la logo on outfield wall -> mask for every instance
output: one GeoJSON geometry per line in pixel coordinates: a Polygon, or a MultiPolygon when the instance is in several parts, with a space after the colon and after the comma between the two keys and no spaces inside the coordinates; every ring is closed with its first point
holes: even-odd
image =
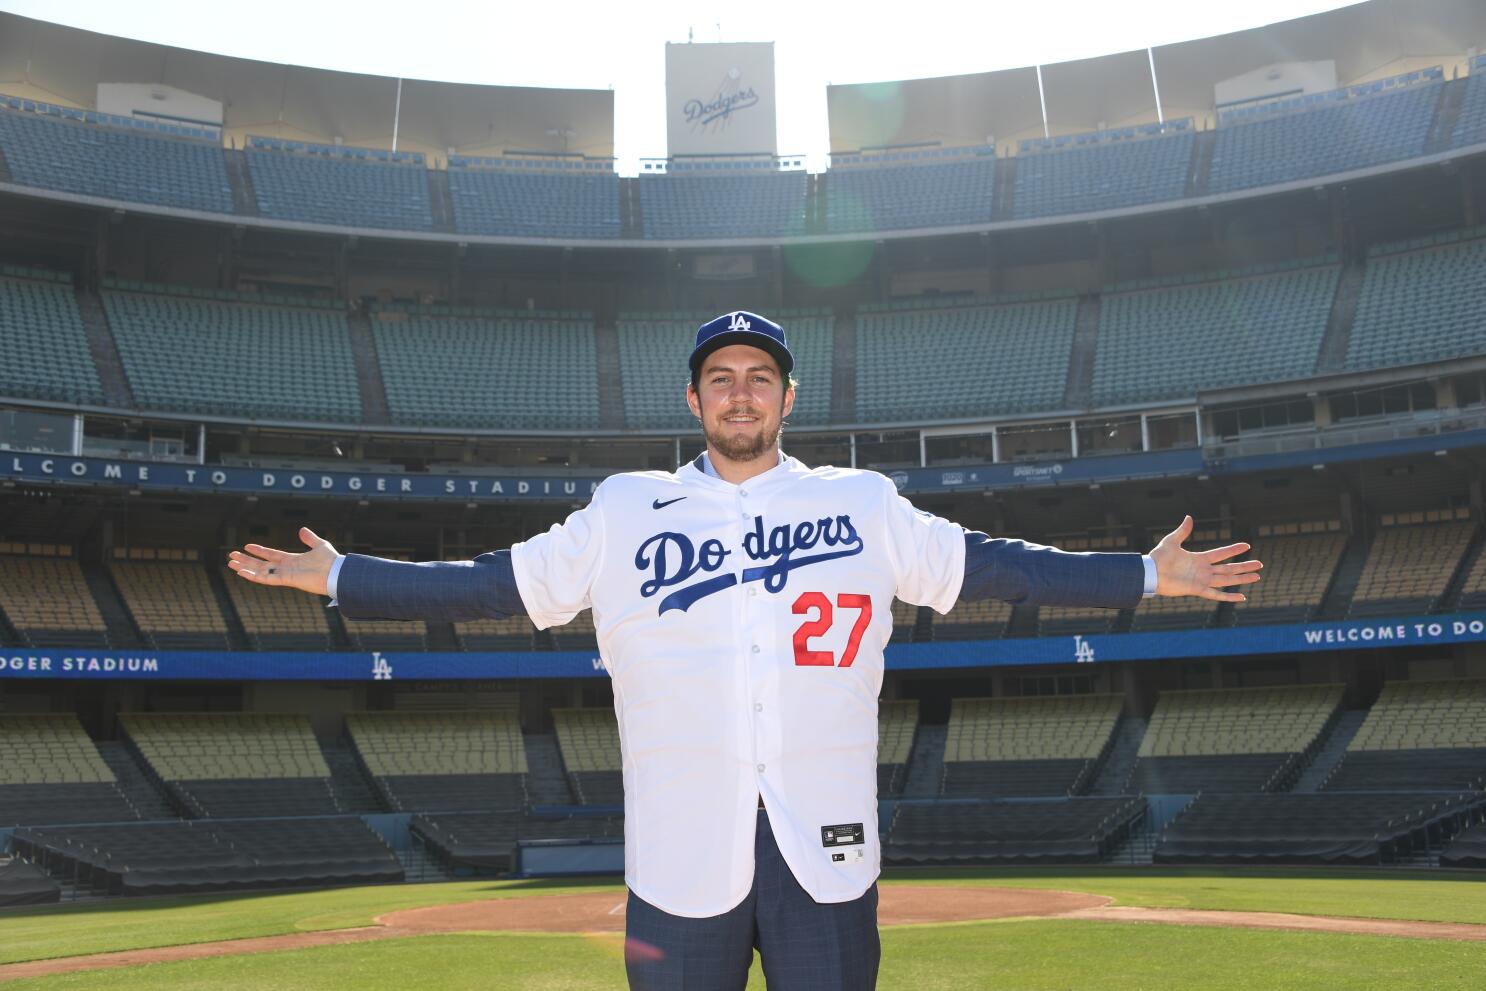
{"type": "Polygon", "coordinates": [[[1095,652],[1093,647],[1089,642],[1085,641],[1081,635],[1074,635],[1075,645],[1075,663],[1091,663],[1095,661],[1095,652]]]}
{"type": "Polygon", "coordinates": [[[389,662],[382,656],[380,652],[373,652],[373,662],[372,671],[374,680],[392,680],[392,668],[389,662]]]}

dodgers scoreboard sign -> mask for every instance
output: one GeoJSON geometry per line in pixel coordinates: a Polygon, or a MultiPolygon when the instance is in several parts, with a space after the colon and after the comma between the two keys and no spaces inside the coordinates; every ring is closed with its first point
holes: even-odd
{"type": "Polygon", "coordinates": [[[777,154],[774,59],[772,43],[666,44],[667,135],[669,155],[777,154]]]}
{"type": "MultiPolygon", "coordinates": [[[[23,679],[306,681],[379,681],[607,677],[602,661],[592,652],[542,652],[458,653],[198,652],[135,650],[0,648],[0,680],[23,679]]],[[[893,644],[885,648],[887,670],[974,668],[1036,664],[1090,664],[1183,658],[1307,653],[1354,649],[1486,642],[1486,612],[1150,633],[1076,635],[1008,640],[893,644]]]]}

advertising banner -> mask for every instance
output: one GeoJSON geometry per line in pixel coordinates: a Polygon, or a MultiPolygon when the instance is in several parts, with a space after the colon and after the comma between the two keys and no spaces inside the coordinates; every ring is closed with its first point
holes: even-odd
{"type": "MultiPolygon", "coordinates": [[[[308,681],[477,680],[602,677],[608,675],[595,651],[431,652],[204,652],[0,647],[0,679],[308,681]]],[[[1076,635],[1005,640],[895,644],[886,647],[887,670],[913,670],[1046,664],[1088,664],[1165,659],[1307,653],[1486,641],[1486,611],[1440,615],[1150,633],[1076,635]]]]}

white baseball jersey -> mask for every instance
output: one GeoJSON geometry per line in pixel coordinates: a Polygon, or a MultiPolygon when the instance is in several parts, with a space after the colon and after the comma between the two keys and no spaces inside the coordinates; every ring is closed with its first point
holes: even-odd
{"type": "Polygon", "coordinates": [[[538,629],[560,625],[591,605],[601,660],[611,676],[623,758],[626,884],[642,899],[674,915],[705,918],[726,912],[744,900],[753,882],[757,800],[762,795],[778,846],[799,883],[819,902],[843,902],[861,896],[881,871],[876,799],[877,711],[893,596],[946,613],[957,599],[964,575],[964,532],[960,526],[913,508],[884,476],[869,471],[805,466],[787,457],[778,466],[737,486],[689,466],[669,472],[626,473],[604,480],[589,505],[543,534],[512,547],[512,564],[521,598],[538,629]]]}

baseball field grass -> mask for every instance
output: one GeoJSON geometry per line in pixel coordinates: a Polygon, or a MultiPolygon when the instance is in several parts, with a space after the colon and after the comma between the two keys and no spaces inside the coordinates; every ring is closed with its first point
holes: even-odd
{"type": "MultiPolygon", "coordinates": [[[[1486,977],[1486,944],[1405,938],[1049,919],[890,927],[883,929],[882,989],[1225,988],[1420,989],[1479,988],[1486,977]]],[[[5,988],[192,989],[198,988],[415,989],[490,988],[575,989],[624,987],[621,942],[617,935],[479,933],[435,935],[29,978],[8,983],[5,988]]],[[[386,911],[482,899],[622,888],[610,882],[471,881],[292,893],[137,900],[0,912],[0,963],[365,925],[386,911]]],[[[1486,883],[1437,873],[1160,870],[1122,872],[987,870],[891,872],[883,883],[965,884],[1077,890],[1112,896],[1118,905],[1281,912],[1391,919],[1486,923],[1486,883]]],[[[765,986],[756,965],[752,988],[765,986]]]]}

